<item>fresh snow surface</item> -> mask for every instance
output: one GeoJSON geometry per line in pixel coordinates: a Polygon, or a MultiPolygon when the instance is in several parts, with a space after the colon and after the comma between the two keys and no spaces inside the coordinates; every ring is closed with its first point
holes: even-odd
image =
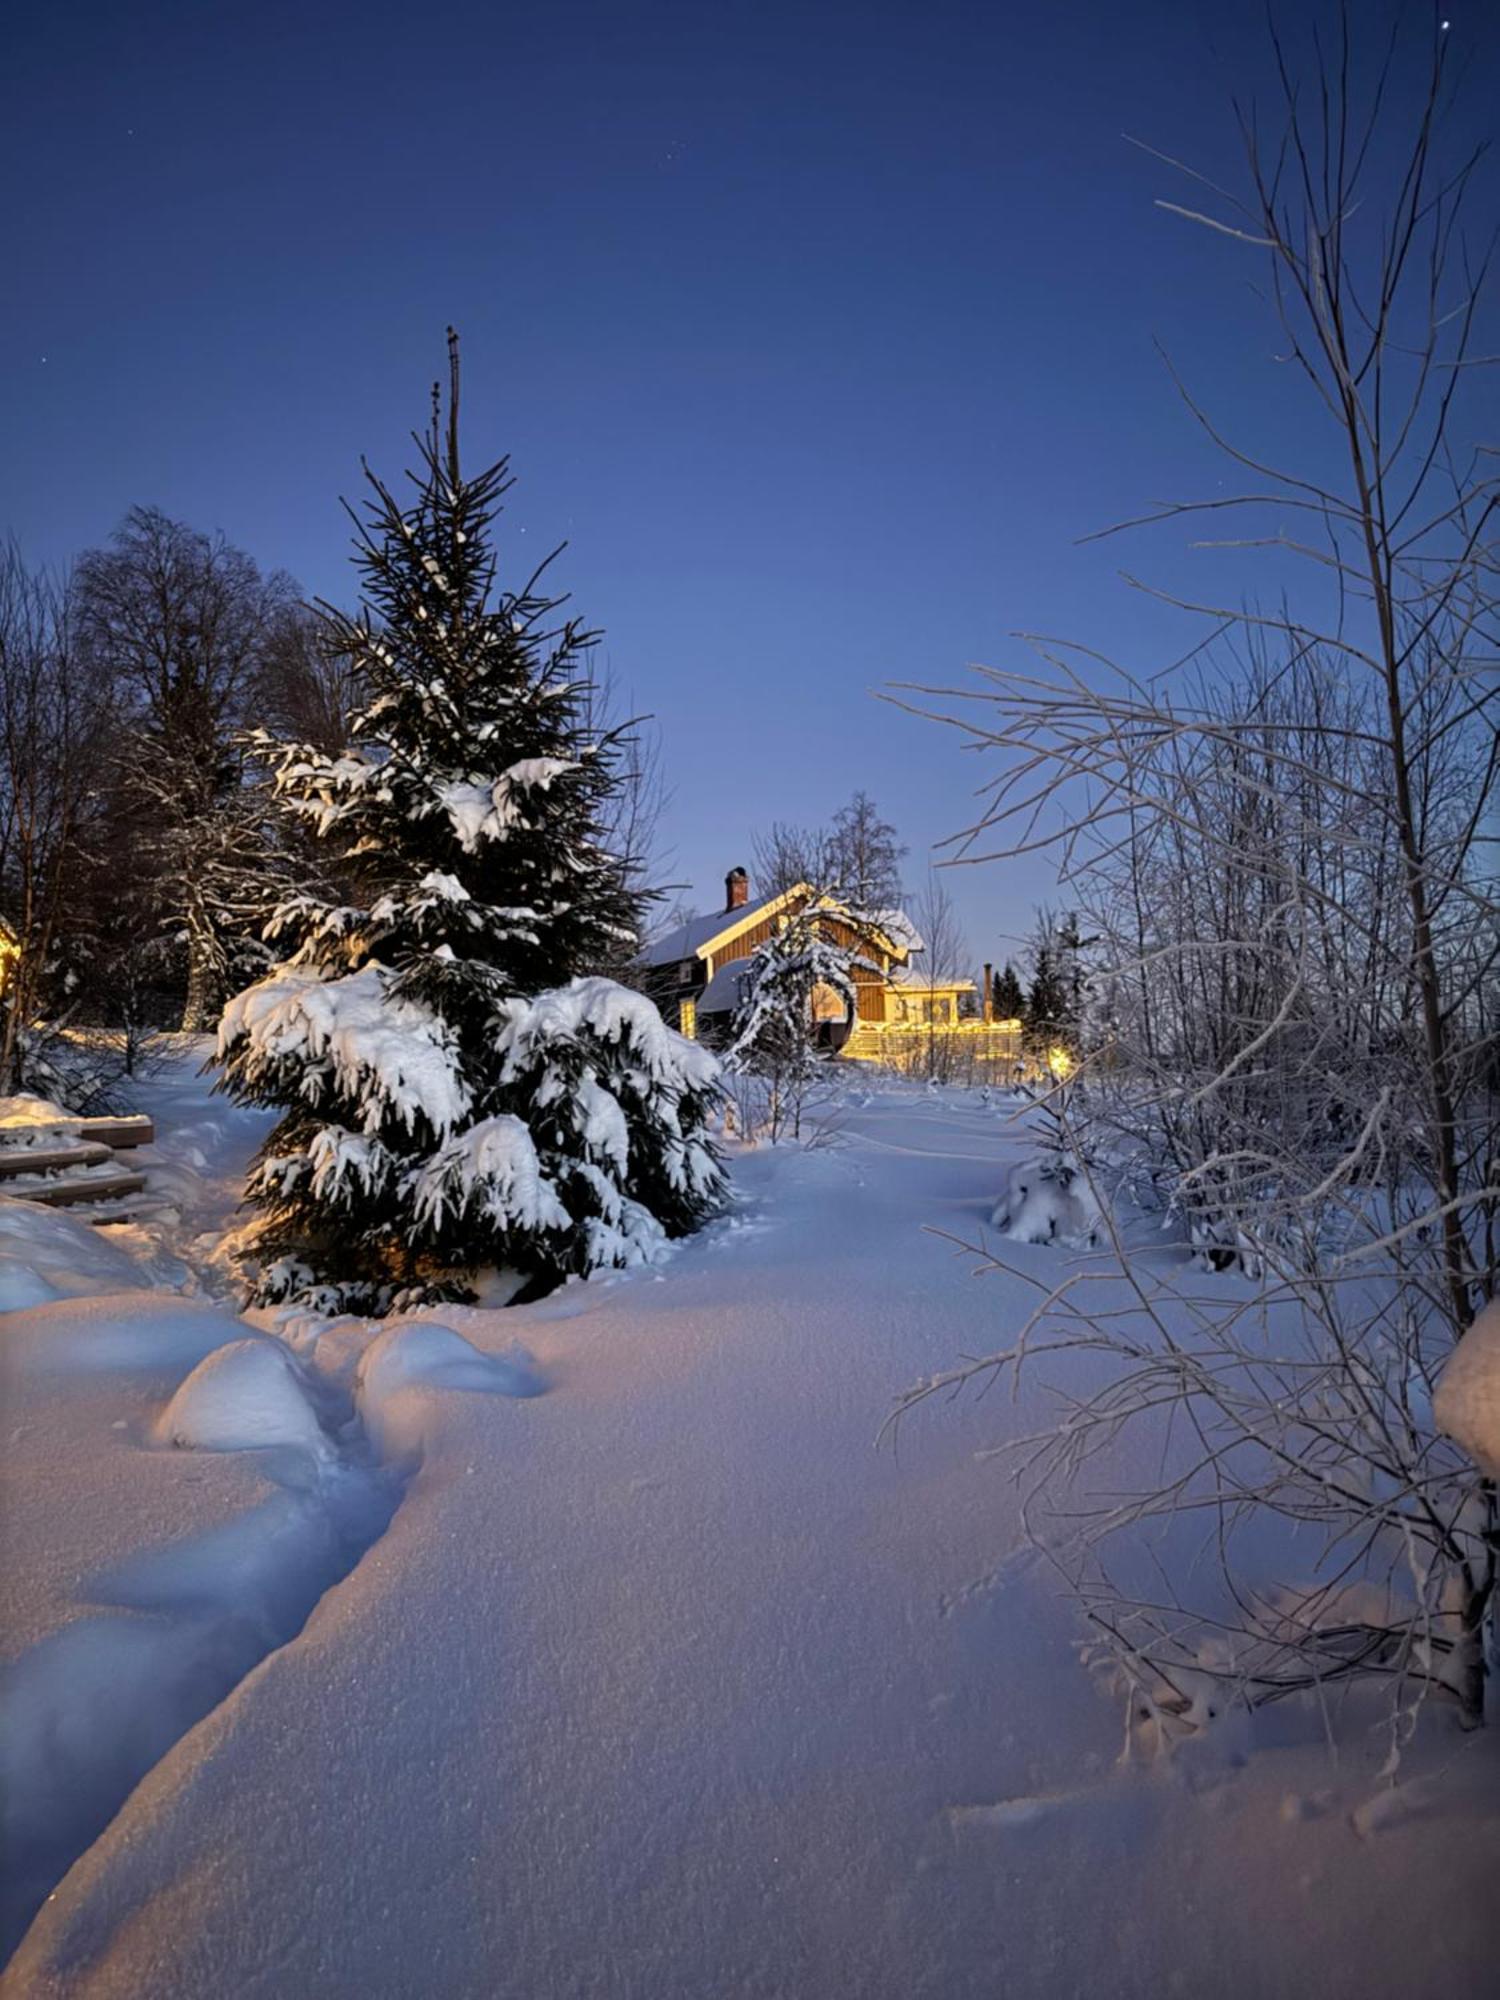
{"type": "Polygon", "coordinates": [[[68,1865],[107,1825],[140,1778],[270,1650],[294,1634],[329,1584],[345,1573],[388,1518],[394,1497],[382,1476],[334,1452],[303,1409],[300,1425],[266,1393],[265,1384],[234,1365],[249,1339],[284,1376],[287,1351],[218,1307],[196,1300],[139,1290],[65,1299],[0,1316],[6,1435],[0,1475],[0,1673],[0,1950],[8,1950],[68,1865]]]}
{"type": "Polygon", "coordinates": [[[15,1307],[146,1286],[176,1292],[227,1295],[232,1281],[221,1256],[226,1225],[234,1224],[249,1159],[275,1122],[276,1113],[244,1108],[213,1094],[203,1068],[214,1047],[209,1036],[163,1037],[164,1055],[142,1076],[122,1085],[125,1108],[154,1118],[155,1143],[124,1152],[120,1158],[148,1176],[140,1220],[102,1230],[90,1225],[82,1208],[57,1210],[0,1194],[0,1315],[15,1307]]]}
{"type": "Polygon", "coordinates": [[[1433,1414],[1438,1427],[1463,1448],[1482,1471],[1500,1480],[1500,1299],[1490,1301],[1456,1347],[1441,1376],[1433,1400],[1433,1414]]]}
{"type": "MultiPolygon", "coordinates": [[[[443,1307],[384,1323],[286,1316],[279,1329],[327,1449],[163,1449],[160,1424],[184,1386],[226,1367],[251,1330],[220,1306],[146,1290],[62,1298],[0,1315],[8,1394],[6,1738],[14,1931],[55,1880],[7,1975],[16,1996],[353,1996],[648,2000],[1224,1995],[1226,2000],[1339,1993],[1403,2000],[1484,1991],[1493,1972],[1500,1763],[1491,1733],[1465,1738],[1437,1705],[1424,1712],[1393,1789],[1379,1775],[1389,1744],[1360,1701],[1330,1702],[1336,1762],[1311,1706],[1219,1718],[1159,1759],[1123,1762],[1120,1702],[1078,1660],[1079,1618],[1022,1538],[1015,1494],[990,1448],[1045,1421],[1057,1405],[1040,1387],[920,1408],[877,1450],[874,1437],[896,1391],[1005,1341],[1069,1256],[1052,1245],[1007,1245],[1023,1276],[980,1278],[943,1235],[980,1238],[1008,1167],[1028,1149],[1004,1101],[896,1088],[847,1092],[838,1144],[739,1154],[733,1211],[659,1266],[591,1281],[505,1312],[443,1307]]],[[[206,1284],[214,1267],[181,1241],[146,1247],[206,1284]]],[[[1186,1262],[1154,1229],[1136,1254],[1186,1262]]]]}
{"type": "Polygon", "coordinates": [[[57,1299],[132,1288],[142,1282],[142,1270],[129,1251],[70,1212],[0,1194],[0,1313],[57,1299]]]}

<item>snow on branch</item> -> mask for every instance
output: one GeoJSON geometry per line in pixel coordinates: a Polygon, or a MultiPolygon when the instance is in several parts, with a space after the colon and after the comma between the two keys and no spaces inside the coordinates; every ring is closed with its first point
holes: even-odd
{"type": "Polygon", "coordinates": [[[245,1082],[253,1088],[289,1068],[300,1071],[299,1094],[312,1105],[324,1102],[330,1089],[357,1109],[364,1131],[374,1133],[389,1119],[412,1131],[419,1119],[439,1134],[452,1130],[469,1110],[469,1092],[457,1070],[453,1039],[437,1017],[409,999],[392,1004],[386,990],[390,975],[385,967],[373,962],[358,972],[332,981],[287,966],[234,997],[226,1006],[218,1032],[219,1061],[237,1056],[245,1082]]]}

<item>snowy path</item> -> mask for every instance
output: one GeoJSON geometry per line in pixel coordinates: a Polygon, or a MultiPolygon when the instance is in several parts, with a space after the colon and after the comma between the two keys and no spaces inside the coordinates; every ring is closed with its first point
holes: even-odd
{"type": "Polygon", "coordinates": [[[1239,1734],[1145,1776],[1116,1769],[1121,1719],[1076,1665],[1073,1616],[1023,1554],[1004,1477],[975,1454],[1027,1418],[1001,1401],[921,1413],[903,1432],[899,1457],[872,1442],[895,1389],[1001,1337],[1013,1302],[919,1227],[975,1230],[1007,1149],[991,1111],[901,1097],[856,1113],[844,1152],[748,1157],[738,1171],[749,1205],[655,1276],[632,1276],[507,1314],[442,1314],[481,1348],[525,1342],[549,1387],[529,1400],[413,1386],[387,1408],[394,1435],[420,1444],[423,1460],[389,1529],[291,1643],[265,1661],[149,1775],[42,1913],[11,1969],[8,1991],[126,1996],[673,1996],[1301,1994],[1316,1971],[1368,1996],[1461,1989],[1487,1962],[1496,1822],[1448,1850],[1436,1880],[1419,1818],[1359,1840],[1344,1808],[1370,1792],[1371,1759],[1330,1772],[1320,1750],[1262,1740],[1247,1770],[1239,1734]],[[1414,1868],[1428,1900],[1416,1938],[1406,1913],[1414,1868]]]}

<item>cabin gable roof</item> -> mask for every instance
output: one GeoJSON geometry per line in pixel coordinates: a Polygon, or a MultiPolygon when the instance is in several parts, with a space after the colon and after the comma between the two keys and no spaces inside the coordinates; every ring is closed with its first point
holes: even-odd
{"type": "Polygon", "coordinates": [[[648,968],[696,956],[706,956],[727,937],[736,934],[748,924],[761,920],[785,902],[785,896],[762,898],[733,910],[713,912],[689,918],[646,946],[640,960],[648,968]]]}
{"type": "MultiPolygon", "coordinates": [[[[797,899],[813,895],[810,884],[801,881],[779,894],[763,897],[735,908],[689,918],[646,946],[640,962],[649,969],[696,957],[708,960],[747,930],[780,912],[797,899]]],[[[920,952],[923,943],[903,911],[880,912],[860,921],[860,927],[899,964],[905,964],[914,952],[920,952]]],[[[834,916],[846,914],[835,898],[823,897],[819,905],[834,916]]]]}

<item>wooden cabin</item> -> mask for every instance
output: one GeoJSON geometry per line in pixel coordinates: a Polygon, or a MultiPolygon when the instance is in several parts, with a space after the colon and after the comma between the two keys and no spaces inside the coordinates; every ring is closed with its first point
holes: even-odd
{"type": "MultiPolygon", "coordinates": [[[[723,1040],[743,995],[750,957],[792,912],[805,908],[814,891],[804,882],[778,895],[752,899],[747,871],[736,867],[726,876],[723,908],[682,922],[647,947],[643,957],[646,988],[670,1023],[689,1037],[723,1040]]],[[[893,910],[856,923],[837,903],[825,898],[818,918],[829,937],[852,953],[857,1000],[852,1016],[843,998],[825,987],[814,992],[813,1010],[820,1037],[828,1047],[867,1059],[881,1059],[875,1045],[885,1029],[937,1022],[956,1024],[975,982],[963,979],[928,980],[920,969],[923,942],[904,912],[893,910]]]]}

